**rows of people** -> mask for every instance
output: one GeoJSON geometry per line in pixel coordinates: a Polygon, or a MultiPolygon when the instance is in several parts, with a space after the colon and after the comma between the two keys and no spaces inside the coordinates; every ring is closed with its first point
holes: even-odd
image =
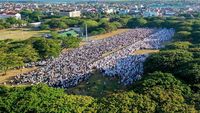
{"type": "Polygon", "coordinates": [[[148,56],[148,54],[137,55],[133,55],[134,51],[138,50],[142,48],[149,49],[157,49],[162,47],[162,43],[168,41],[170,41],[174,33],[174,30],[172,29],[163,29],[151,35],[143,40],[137,42],[129,46],[111,54],[93,63],[93,66],[100,70],[104,75],[109,76],[116,76],[120,78],[120,82],[125,85],[131,84],[136,80],[140,79],[142,74],[143,74],[143,63],[148,56]]]}
{"type": "MultiPolygon", "coordinates": [[[[136,28],[138,29],[133,29],[123,33],[105,39],[92,41],[88,42],[89,43],[85,45],[67,52],[63,53],[57,58],[50,60],[49,60],[44,63],[45,65],[38,69],[34,71],[26,73],[16,76],[14,80],[11,81],[11,83],[16,84],[30,83],[32,84],[45,83],[49,85],[50,86],[58,87],[62,87],[66,88],[67,87],[76,86],[79,82],[83,81],[88,78],[93,70],[94,65],[97,61],[101,59],[103,54],[110,52],[115,51],[121,48],[125,48],[125,51],[128,47],[130,51],[126,51],[128,53],[133,50],[134,49],[139,49],[146,38],[150,38],[151,37],[158,32],[164,31],[160,29],[136,28]]],[[[120,57],[124,56],[124,52],[123,54],[119,56],[117,54],[112,56],[120,57]]],[[[170,31],[172,30],[165,29],[165,31],[170,31]]],[[[119,51],[112,53],[120,53],[119,51]]]]}

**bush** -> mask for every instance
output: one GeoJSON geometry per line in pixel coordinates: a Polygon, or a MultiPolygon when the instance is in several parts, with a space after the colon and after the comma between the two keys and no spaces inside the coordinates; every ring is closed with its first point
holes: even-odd
{"type": "Polygon", "coordinates": [[[124,93],[114,94],[104,98],[100,99],[99,103],[97,104],[99,105],[98,108],[97,112],[102,113],[118,113],[116,112],[122,113],[145,112],[152,113],[150,112],[155,112],[156,104],[156,103],[146,96],[140,95],[133,92],[128,92],[124,93]]]}
{"type": "Polygon", "coordinates": [[[45,59],[53,57],[57,57],[60,53],[61,49],[61,45],[60,41],[51,39],[39,38],[34,38],[30,39],[32,42],[33,46],[39,54],[39,56],[43,59],[45,59]]]}
{"type": "Polygon", "coordinates": [[[192,44],[189,42],[173,42],[175,43],[171,43],[167,45],[166,45],[165,49],[167,50],[168,49],[176,49],[187,50],[192,44]]]}
{"type": "Polygon", "coordinates": [[[175,34],[175,39],[183,41],[190,41],[191,39],[190,38],[191,32],[185,31],[180,31],[175,34]]]}
{"type": "Polygon", "coordinates": [[[176,71],[179,67],[180,66],[185,64],[183,63],[185,63],[192,60],[193,58],[192,53],[188,52],[189,51],[179,50],[168,50],[164,51],[161,51],[161,52],[150,55],[146,60],[144,64],[144,69],[145,73],[147,73],[157,71],[168,72],[172,72],[176,71]]]}
{"type": "Polygon", "coordinates": [[[95,100],[91,97],[83,96],[65,95],[64,90],[60,89],[51,88],[46,85],[41,84],[35,86],[25,87],[19,88],[21,87],[16,88],[0,87],[0,107],[1,111],[9,113],[13,112],[20,113],[30,113],[30,112],[34,113],[41,112],[45,113],[56,112],[63,112],[67,113],[74,112],[82,112],[88,108],[88,106],[95,100]]]}
{"type": "Polygon", "coordinates": [[[62,40],[62,46],[65,48],[74,48],[79,47],[80,41],[81,43],[81,38],[73,37],[60,37],[62,38],[58,38],[62,40]]]}
{"type": "Polygon", "coordinates": [[[200,83],[200,62],[190,62],[186,64],[181,66],[177,71],[177,75],[188,83],[193,84],[195,84],[200,83]]]}

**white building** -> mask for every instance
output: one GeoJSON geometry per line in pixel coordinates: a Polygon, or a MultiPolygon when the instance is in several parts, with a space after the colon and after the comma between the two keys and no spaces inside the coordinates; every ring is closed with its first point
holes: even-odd
{"type": "Polygon", "coordinates": [[[142,13],[143,17],[149,17],[156,16],[160,16],[160,13],[155,11],[145,11],[144,13],[143,11],[143,15],[142,13]]]}
{"type": "Polygon", "coordinates": [[[81,11],[75,11],[77,10],[73,11],[60,11],[60,15],[64,16],[75,17],[80,17],[81,15],[81,11]]]}
{"type": "Polygon", "coordinates": [[[128,9],[124,9],[126,10],[120,10],[118,11],[120,15],[121,14],[127,14],[131,11],[128,9]]]}
{"type": "Polygon", "coordinates": [[[35,23],[30,23],[31,26],[36,28],[41,26],[41,22],[33,22],[35,23]]]}
{"type": "Polygon", "coordinates": [[[114,10],[112,9],[107,9],[106,8],[105,13],[109,14],[114,13],[114,10]]]}
{"type": "Polygon", "coordinates": [[[21,19],[21,14],[19,13],[1,13],[0,15],[0,19],[4,19],[8,18],[13,17],[17,19],[21,19]]]}

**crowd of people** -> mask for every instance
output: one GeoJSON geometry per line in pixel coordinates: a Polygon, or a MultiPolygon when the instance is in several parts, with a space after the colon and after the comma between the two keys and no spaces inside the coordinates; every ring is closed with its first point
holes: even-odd
{"type": "Polygon", "coordinates": [[[134,55],[134,51],[141,49],[158,49],[162,47],[162,43],[168,41],[170,41],[174,33],[174,31],[173,29],[167,30],[169,29],[162,29],[157,32],[144,39],[132,44],[131,45],[124,48],[105,57],[93,63],[93,66],[100,70],[105,76],[116,76],[120,78],[120,82],[125,85],[131,84],[136,80],[140,79],[142,74],[143,74],[143,64],[145,60],[148,56],[148,54],[134,55]]]}
{"type": "Polygon", "coordinates": [[[114,76],[121,76],[121,82],[125,84],[125,85],[130,83],[137,78],[142,74],[142,63],[147,55],[131,56],[127,56],[134,51],[141,48],[141,47],[146,48],[152,47],[153,48],[157,47],[162,41],[169,40],[173,34],[173,29],[156,29],[140,28],[136,28],[138,29],[133,29],[123,33],[105,39],[99,40],[93,40],[89,42],[85,45],[75,49],[62,53],[59,57],[45,62],[42,67],[34,71],[22,74],[16,76],[14,80],[11,81],[11,83],[16,84],[20,84],[29,83],[33,84],[44,83],[48,84],[50,86],[67,88],[68,87],[75,86],[82,81],[86,80],[91,74],[94,68],[100,69],[105,75],[114,76]],[[138,69],[138,75],[136,72],[132,71],[133,67],[138,69]],[[110,52],[112,53],[104,57],[104,54],[110,52]],[[115,72],[115,70],[119,70],[119,72],[115,72]],[[133,73],[130,78],[128,76],[133,73]],[[107,70],[112,70],[112,72],[107,70]],[[130,67],[129,65],[130,62],[130,67]]]}

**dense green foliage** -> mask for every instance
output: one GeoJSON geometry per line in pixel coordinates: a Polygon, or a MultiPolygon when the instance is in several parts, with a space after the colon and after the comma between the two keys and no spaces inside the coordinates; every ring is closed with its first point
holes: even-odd
{"type": "Polygon", "coordinates": [[[88,108],[88,107],[94,100],[92,97],[82,96],[66,95],[62,89],[56,89],[47,87],[49,86],[43,85],[39,85],[30,87],[12,88],[1,87],[0,90],[0,111],[2,112],[9,113],[13,112],[18,113],[24,112],[22,113],[28,113],[33,112],[31,113],[41,112],[45,113],[54,112],[62,112],[66,113],[77,112],[82,112],[88,108]]]}
{"type": "Polygon", "coordinates": [[[81,27],[81,28],[84,32],[87,24],[88,33],[91,35],[103,34],[109,32],[116,30],[118,28],[126,27],[126,25],[128,21],[129,17],[125,17],[117,18],[119,17],[107,18],[96,19],[90,18],[91,19],[81,18],[73,18],[65,17],[62,17],[58,18],[54,18],[45,20],[41,26],[39,27],[44,30],[45,29],[65,29],[69,27],[74,27],[76,26],[81,27]]]}
{"type": "Polygon", "coordinates": [[[112,113],[121,112],[147,113],[145,112],[152,113],[156,112],[160,113],[177,112],[182,112],[187,113],[188,110],[192,113],[196,113],[199,108],[199,102],[198,93],[193,93],[190,87],[175,78],[172,74],[159,72],[156,72],[149,74],[141,80],[135,83],[129,90],[130,91],[126,91],[119,93],[113,94],[100,98],[96,98],[88,96],[72,95],[65,94],[63,89],[51,88],[45,85],[41,84],[33,86],[27,87],[15,87],[11,88],[5,87],[0,87],[0,107],[1,111],[8,112],[68,112],[100,112],[104,113],[107,112],[112,113]]]}
{"type": "Polygon", "coordinates": [[[145,63],[145,71],[146,73],[151,72],[157,71],[168,72],[172,72],[176,71],[179,66],[184,65],[184,63],[185,63],[192,60],[193,59],[192,55],[193,54],[189,52],[184,50],[165,50],[158,53],[154,54],[153,54],[149,57],[147,59],[145,63]]]}
{"type": "Polygon", "coordinates": [[[33,39],[32,42],[33,48],[35,48],[38,52],[41,58],[45,59],[48,58],[52,57],[56,57],[60,54],[61,48],[60,44],[61,45],[59,41],[50,39],[40,38],[35,38],[37,39],[33,39]]]}
{"type": "Polygon", "coordinates": [[[37,11],[25,10],[24,10],[19,13],[22,15],[22,19],[27,21],[30,22],[37,22],[41,21],[41,19],[44,15],[43,16],[42,12],[35,10],[37,11]]]}
{"type": "Polygon", "coordinates": [[[27,22],[23,20],[17,19],[13,17],[9,17],[11,18],[4,19],[0,19],[0,30],[3,29],[15,27],[22,27],[24,24],[25,26],[27,22]]]}
{"type": "Polygon", "coordinates": [[[0,61],[0,72],[3,72],[4,70],[5,74],[7,70],[22,66],[26,63],[35,62],[39,60],[42,60],[54,57],[58,57],[60,53],[63,48],[73,48],[78,47],[81,40],[80,38],[68,37],[56,37],[56,36],[50,39],[49,39],[41,37],[34,37],[23,41],[19,41],[7,40],[0,41],[0,54],[1,52],[0,61]]]}

